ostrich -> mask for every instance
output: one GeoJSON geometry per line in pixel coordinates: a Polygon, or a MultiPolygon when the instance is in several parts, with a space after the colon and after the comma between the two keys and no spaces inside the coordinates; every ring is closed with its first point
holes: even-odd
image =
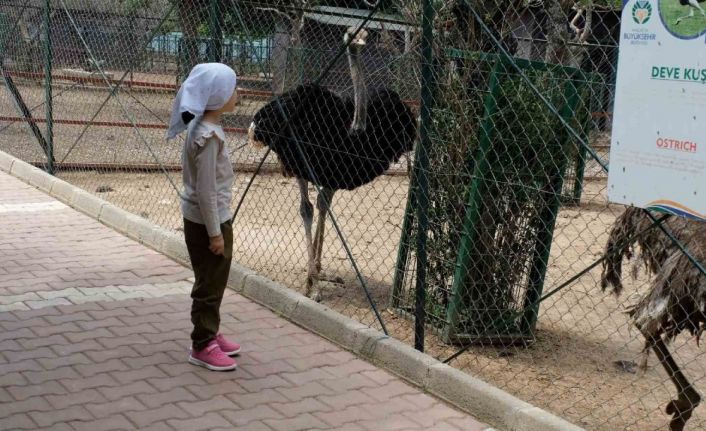
{"type": "Polygon", "coordinates": [[[684,16],[678,17],[675,21],[675,25],[679,25],[683,19],[694,17],[695,14],[693,10],[697,9],[701,12],[702,16],[706,16],[706,12],[699,3],[706,1],[706,0],[679,0],[679,3],[683,6],[689,6],[689,14],[684,16]]]}
{"type": "Polygon", "coordinates": [[[342,98],[327,89],[315,84],[305,84],[283,94],[276,100],[271,101],[257,112],[248,132],[250,143],[256,147],[267,146],[277,154],[285,176],[296,177],[301,196],[300,212],[304,225],[308,255],[307,288],[306,295],[317,301],[321,301],[321,291],[318,285],[326,215],[336,190],[353,190],[372,181],[383,173],[405,153],[411,150],[416,136],[416,121],[411,111],[394,91],[386,89],[368,92],[359,54],[366,43],[367,32],[360,30],[354,40],[355,29],[351,28],[345,32],[344,40],[348,45],[347,53],[354,93],[353,100],[342,98]],[[309,182],[321,188],[316,204],[319,213],[315,233],[312,238],[313,207],[309,199],[309,182]],[[280,105],[286,116],[282,116],[280,105]],[[294,137],[299,139],[298,145],[294,137]]]}
{"type": "MultiPolygon", "coordinates": [[[[622,292],[622,261],[633,257],[635,245],[640,246],[640,253],[636,258],[654,278],[649,290],[638,302],[626,310],[632,321],[646,339],[641,368],[646,369],[648,350],[652,349],[678,391],[678,398],[667,403],[666,412],[672,415],[670,430],[681,431],[701,400],[701,396],[686,378],[667,349],[667,344],[685,330],[695,337],[697,344],[706,324],[706,279],[680,249],[657,227],[647,230],[653,222],[642,209],[628,208],[616,221],[611,231],[606,247],[601,282],[603,289],[612,288],[617,296],[622,292]]],[[[706,223],[689,220],[679,217],[671,217],[662,224],[687,248],[697,261],[706,263],[706,223]]]]}

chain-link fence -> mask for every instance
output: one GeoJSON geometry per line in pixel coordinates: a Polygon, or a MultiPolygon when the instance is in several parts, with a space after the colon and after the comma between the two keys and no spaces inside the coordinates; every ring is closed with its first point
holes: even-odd
{"type": "Polygon", "coordinates": [[[689,420],[687,429],[705,429],[706,415],[694,394],[706,376],[706,366],[692,335],[700,335],[704,321],[701,223],[656,216],[610,204],[605,196],[621,2],[612,0],[544,1],[411,0],[357,1],[137,0],[114,2],[79,0],[0,0],[0,73],[0,148],[164,227],[180,232],[181,144],[165,142],[164,133],[176,88],[196,62],[223,61],[238,72],[241,104],[223,120],[236,175],[234,208],[242,200],[234,223],[236,260],[359,321],[385,331],[459,368],[588,429],[665,429],[671,418],[664,408],[674,398],[670,412],[689,420]],[[623,257],[630,257],[634,247],[640,254],[622,270],[623,257]],[[657,353],[644,362],[644,348],[657,353]]]}

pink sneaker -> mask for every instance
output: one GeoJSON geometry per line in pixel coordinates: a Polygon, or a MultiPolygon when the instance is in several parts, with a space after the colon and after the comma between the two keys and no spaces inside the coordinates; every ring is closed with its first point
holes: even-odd
{"type": "Polygon", "coordinates": [[[193,348],[189,358],[189,363],[207,368],[207,369],[215,371],[227,371],[237,369],[237,363],[231,358],[224,354],[219,346],[218,342],[214,339],[203,349],[199,351],[194,351],[193,348]]]}
{"type": "Polygon", "coordinates": [[[222,352],[229,356],[237,355],[241,350],[241,346],[239,344],[229,341],[220,333],[217,333],[216,340],[222,352]]]}

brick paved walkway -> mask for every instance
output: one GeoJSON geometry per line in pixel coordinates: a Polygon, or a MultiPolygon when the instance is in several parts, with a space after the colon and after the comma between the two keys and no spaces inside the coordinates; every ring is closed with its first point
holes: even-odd
{"type": "Polygon", "coordinates": [[[217,374],[188,364],[190,270],[123,236],[0,171],[0,429],[104,430],[115,429],[187,430],[214,429],[261,430],[483,430],[487,427],[334,345],[282,319],[258,305],[229,291],[224,300],[222,329],[244,344],[237,372],[217,374]]]}

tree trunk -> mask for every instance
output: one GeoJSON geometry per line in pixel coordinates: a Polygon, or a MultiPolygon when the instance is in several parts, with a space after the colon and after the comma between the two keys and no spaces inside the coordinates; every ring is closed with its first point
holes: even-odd
{"type": "MultiPolygon", "coordinates": [[[[306,61],[305,54],[302,50],[302,41],[301,34],[304,24],[304,14],[302,10],[297,10],[291,19],[290,32],[290,42],[289,51],[291,55],[289,57],[289,70],[288,79],[286,82],[287,88],[292,88],[306,81],[306,72],[304,69],[306,61]]],[[[302,0],[300,7],[302,8],[307,6],[307,2],[302,0]]]]}
{"type": "Polygon", "coordinates": [[[545,54],[545,62],[552,64],[566,64],[569,54],[568,46],[569,34],[566,28],[567,17],[559,0],[546,0],[545,5],[547,9],[548,23],[547,35],[548,43],[547,50],[545,54]]]}
{"type": "Polygon", "coordinates": [[[285,91],[286,83],[287,59],[288,52],[290,45],[290,31],[291,21],[283,16],[278,15],[276,19],[275,30],[272,53],[272,90],[275,95],[281,94],[285,91]]]}
{"type": "Polygon", "coordinates": [[[41,55],[41,48],[39,36],[40,32],[37,32],[34,36],[30,35],[25,19],[29,13],[18,3],[16,6],[12,6],[6,9],[6,22],[2,24],[9,27],[3,31],[0,38],[3,43],[2,50],[0,50],[0,63],[7,57],[12,57],[15,63],[13,67],[19,70],[27,72],[41,72],[43,61],[41,55]]]}
{"type": "MultiPolygon", "coordinates": [[[[300,49],[302,45],[301,37],[301,33],[304,23],[304,15],[302,11],[298,9],[289,14],[282,12],[277,13],[275,28],[274,44],[272,54],[272,77],[273,93],[280,94],[292,87],[302,83],[299,75],[302,65],[302,53],[300,49]]],[[[301,7],[307,6],[305,1],[298,6],[301,7]]]]}
{"type": "Polygon", "coordinates": [[[183,43],[182,48],[183,50],[180,54],[180,68],[179,73],[181,78],[185,79],[188,74],[195,65],[199,62],[198,43],[198,27],[200,20],[200,4],[198,0],[181,0],[179,3],[179,15],[183,37],[183,43]]]}

